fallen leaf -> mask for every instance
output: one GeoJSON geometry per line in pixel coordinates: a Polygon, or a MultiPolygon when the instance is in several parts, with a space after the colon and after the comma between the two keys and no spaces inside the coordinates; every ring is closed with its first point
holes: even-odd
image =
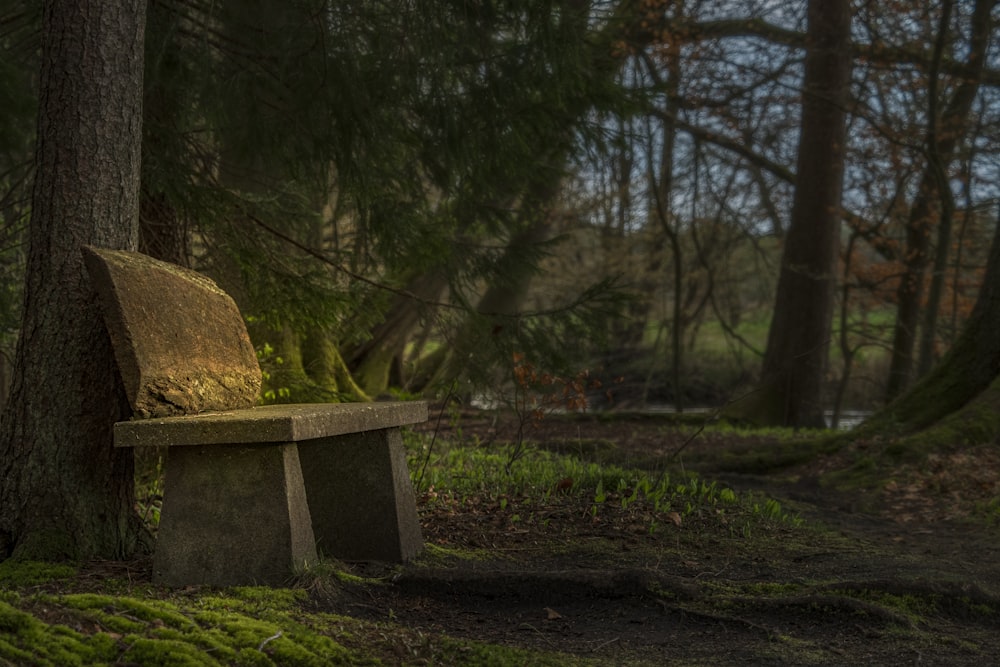
{"type": "Polygon", "coordinates": [[[556,611],[548,607],[545,607],[544,610],[547,614],[547,619],[551,621],[552,620],[558,620],[564,617],[556,611]]]}
{"type": "Polygon", "coordinates": [[[682,524],[682,519],[679,513],[675,511],[670,511],[672,512],[667,513],[667,518],[672,522],[679,528],[682,524]]]}

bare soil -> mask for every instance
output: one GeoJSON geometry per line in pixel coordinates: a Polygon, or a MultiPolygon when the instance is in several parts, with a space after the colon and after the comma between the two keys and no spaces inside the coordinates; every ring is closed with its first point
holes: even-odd
{"type": "MultiPolygon", "coordinates": [[[[428,636],[445,635],[572,654],[599,664],[700,665],[986,665],[1000,659],[1000,534],[984,514],[984,507],[1000,495],[1000,457],[991,449],[945,454],[896,470],[875,488],[835,489],[828,474],[851,465],[871,444],[859,443],[782,466],[772,465],[782,445],[775,437],[701,431],[655,417],[635,415],[611,419],[593,417],[546,419],[521,434],[539,446],[656,471],[686,467],[734,488],[772,497],[805,521],[798,526],[778,521],[748,530],[710,515],[692,515],[677,525],[668,519],[654,532],[639,508],[608,509],[595,517],[589,511],[593,500],[580,494],[553,495],[552,502],[526,507],[516,497],[494,504],[449,502],[425,494],[419,501],[427,553],[400,571],[353,566],[359,576],[387,576],[385,584],[351,586],[349,593],[316,599],[320,607],[364,618],[395,621],[428,636]],[[731,466],[732,451],[745,461],[759,453],[761,466],[731,466]]],[[[485,445],[514,437],[511,424],[488,413],[466,413],[459,422],[460,434],[444,420],[428,422],[442,437],[476,438],[485,445]]],[[[401,664],[433,660],[416,653],[398,658],[401,664]]]]}

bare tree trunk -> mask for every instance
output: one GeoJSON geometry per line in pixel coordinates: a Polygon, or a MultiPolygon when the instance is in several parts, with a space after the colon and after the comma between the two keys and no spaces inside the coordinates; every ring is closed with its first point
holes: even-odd
{"type": "MultiPolygon", "coordinates": [[[[955,150],[967,130],[969,113],[978,92],[992,25],[990,13],[997,0],[978,0],[973,13],[971,46],[967,58],[967,70],[941,115],[936,112],[939,104],[937,97],[938,84],[936,66],[930,72],[929,106],[927,140],[928,159],[907,227],[907,239],[905,269],[897,295],[898,307],[886,399],[891,401],[910,383],[913,373],[913,351],[916,341],[930,247],[931,231],[935,222],[946,218],[951,201],[947,181],[947,170],[953,159],[955,150]]],[[[924,333],[926,347],[933,343],[937,304],[932,304],[935,310],[923,323],[932,329],[924,333]]],[[[946,34],[948,17],[953,2],[944,4],[938,51],[946,34]]],[[[942,234],[938,244],[948,244],[951,235],[942,234]]],[[[941,54],[937,52],[934,62],[940,64],[941,54]]]]}
{"type": "Polygon", "coordinates": [[[762,383],[758,391],[734,409],[733,413],[759,422],[804,427],[824,427],[823,385],[826,371],[836,278],[835,271],[840,219],[846,124],[846,105],[851,74],[850,41],[851,4],[845,0],[809,0],[808,25],[800,143],[798,152],[797,177],[791,219],[783,254],[774,311],[762,373],[762,383]]]}
{"type": "Polygon", "coordinates": [[[129,415],[107,332],[81,257],[81,245],[136,249],[140,162],[144,3],[52,0],[44,5],[40,112],[24,306],[11,392],[0,429],[0,556],[46,559],[62,558],[125,557],[136,549],[143,533],[133,507],[132,454],[112,447],[112,425],[129,415]]]}

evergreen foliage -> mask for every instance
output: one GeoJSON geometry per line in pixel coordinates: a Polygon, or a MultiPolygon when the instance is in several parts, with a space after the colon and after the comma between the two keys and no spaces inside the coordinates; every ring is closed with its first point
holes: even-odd
{"type": "Polygon", "coordinates": [[[11,356],[20,316],[21,284],[25,258],[22,246],[25,227],[28,221],[34,129],[37,107],[38,37],[42,10],[38,3],[23,0],[9,3],[0,12],[0,128],[0,354],[11,356]]]}
{"type": "MultiPolygon", "coordinates": [[[[500,286],[530,274],[545,252],[531,243],[509,248],[524,230],[541,223],[568,168],[573,146],[588,132],[588,115],[598,101],[613,99],[614,80],[594,68],[593,18],[571,3],[502,2],[476,8],[448,3],[419,8],[406,2],[254,2],[162,4],[151,16],[147,66],[147,113],[145,194],[159,193],[176,222],[195,231],[194,261],[235,294],[245,312],[270,329],[320,327],[346,349],[363,342],[410,279],[439,273],[450,288],[439,297],[460,313],[472,313],[485,285],[500,286]]],[[[440,301],[427,299],[401,307],[439,311],[440,301]]]]}

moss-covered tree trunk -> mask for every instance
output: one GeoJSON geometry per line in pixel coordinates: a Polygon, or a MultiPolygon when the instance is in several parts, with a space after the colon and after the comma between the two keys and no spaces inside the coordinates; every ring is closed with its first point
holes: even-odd
{"type": "Polygon", "coordinates": [[[405,291],[413,296],[396,295],[388,309],[382,322],[373,329],[369,338],[348,353],[349,364],[360,387],[369,395],[373,396],[384,393],[390,386],[391,369],[402,357],[414,331],[428,312],[433,309],[426,304],[438,301],[447,288],[447,279],[441,271],[416,275],[406,284],[405,291]]]}
{"type": "Polygon", "coordinates": [[[113,424],[130,416],[99,306],[84,269],[81,245],[136,249],[142,115],[141,110],[145,2],[53,0],[44,4],[40,109],[24,306],[11,392],[0,429],[0,556],[46,559],[120,558],[133,554],[143,535],[133,505],[132,452],[113,448],[113,424]]]}
{"type": "Polygon", "coordinates": [[[360,401],[370,400],[370,396],[354,378],[329,330],[323,327],[310,327],[302,337],[301,350],[303,368],[309,381],[323,390],[335,394],[339,400],[360,401]]]}

